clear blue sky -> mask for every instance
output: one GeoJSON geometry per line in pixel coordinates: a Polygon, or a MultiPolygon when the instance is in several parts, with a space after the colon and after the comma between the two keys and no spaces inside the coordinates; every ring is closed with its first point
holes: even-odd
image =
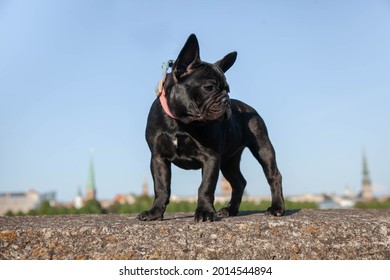
{"type": "MultiPolygon", "coordinates": [[[[375,194],[390,194],[390,1],[384,1],[158,1],[102,1],[56,0],[18,1],[0,0],[0,191],[24,191],[33,188],[41,192],[55,190],[60,201],[71,201],[76,194],[79,186],[84,190],[87,180],[90,148],[93,147],[98,198],[111,198],[118,193],[139,193],[145,173],[152,188],[149,166],[149,152],[144,137],[147,114],[155,96],[154,90],[161,74],[161,62],[175,58],[190,33],[195,33],[200,43],[202,60],[214,62],[232,50],[239,51],[236,63],[227,73],[232,98],[239,99],[255,107],[266,121],[283,177],[285,194],[335,192],[340,194],[346,184],[358,191],[362,177],[362,150],[366,151],[371,177],[375,187],[375,194]]],[[[247,193],[257,195],[270,194],[260,166],[246,151],[242,161],[242,171],[248,182],[247,193]]],[[[196,194],[200,179],[200,171],[183,171],[174,168],[171,193],[184,196],[196,194]]]]}

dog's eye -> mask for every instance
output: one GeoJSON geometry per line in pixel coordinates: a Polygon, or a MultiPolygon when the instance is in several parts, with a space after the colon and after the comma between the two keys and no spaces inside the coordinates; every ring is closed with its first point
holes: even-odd
{"type": "Polygon", "coordinates": [[[214,85],[205,85],[207,86],[203,86],[203,88],[204,90],[209,92],[214,91],[215,88],[214,85]]]}

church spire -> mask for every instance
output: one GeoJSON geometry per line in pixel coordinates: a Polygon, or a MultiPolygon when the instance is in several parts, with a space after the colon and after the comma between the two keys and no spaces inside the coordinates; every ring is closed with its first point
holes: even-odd
{"type": "Polygon", "coordinates": [[[369,175],[368,164],[367,159],[365,153],[363,153],[363,160],[362,158],[363,164],[363,184],[371,184],[371,181],[369,175]]]}
{"type": "Polygon", "coordinates": [[[147,197],[149,196],[148,185],[147,177],[145,173],[144,178],[144,180],[142,186],[142,196],[147,197]]]}
{"type": "Polygon", "coordinates": [[[87,184],[86,189],[86,199],[89,200],[95,200],[96,198],[96,190],[95,179],[94,170],[93,153],[93,149],[91,149],[90,163],[89,168],[89,172],[87,184]]]}
{"type": "Polygon", "coordinates": [[[362,191],[361,195],[364,201],[371,201],[373,197],[373,194],[372,185],[369,173],[368,164],[366,156],[364,152],[363,153],[363,159],[362,157],[363,165],[363,169],[362,173],[363,177],[362,182],[362,191]]]}

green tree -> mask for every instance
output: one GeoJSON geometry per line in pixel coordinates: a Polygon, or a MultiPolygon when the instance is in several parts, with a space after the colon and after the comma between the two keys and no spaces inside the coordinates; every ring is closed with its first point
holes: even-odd
{"type": "Polygon", "coordinates": [[[10,210],[8,210],[5,214],[5,216],[15,216],[15,214],[10,210]]]}
{"type": "Polygon", "coordinates": [[[381,209],[390,208],[390,200],[387,200],[382,202],[375,200],[374,201],[366,202],[361,201],[356,203],[354,208],[371,209],[381,209]]]}
{"type": "Polygon", "coordinates": [[[37,216],[38,215],[38,211],[36,209],[32,209],[28,211],[27,215],[32,216],[37,216]]]}
{"type": "Polygon", "coordinates": [[[86,203],[79,211],[80,214],[103,214],[104,212],[102,208],[100,202],[95,199],[91,200],[88,200],[86,203]]]}
{"type": "Polygon", "coordinates": [[[52,206],[51,206],[49,201],[45,200],[47,201],[43,201],[38,209],[38,215],[52,215],[54,214],[54,210],[52,206]]]}

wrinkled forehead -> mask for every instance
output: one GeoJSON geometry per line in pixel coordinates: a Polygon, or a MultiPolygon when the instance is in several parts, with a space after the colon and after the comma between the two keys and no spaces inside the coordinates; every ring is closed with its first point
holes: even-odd
{"type": "Polygon", "coordinates": [[[214,64],[210,63],[203,62],[202,64],[201,71],[197,71],[199,75],[200,78],[207,79],[216,79],[224,81],[226,84],[226,78],[221,68],[214,64]]]}

